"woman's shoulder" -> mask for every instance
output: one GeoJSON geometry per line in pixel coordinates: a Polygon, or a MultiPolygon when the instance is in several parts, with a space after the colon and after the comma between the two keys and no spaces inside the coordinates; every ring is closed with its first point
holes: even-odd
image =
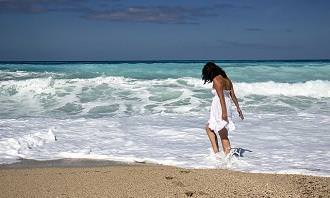
{"type": "Polygon", "coordinates": [[[232,83],[230,79],[229,78],[225,78],[220,75],[216,76],[213,80],[214,83],[218,84],[222,84],[225,88],[229,88],[232,87],[232,83]]]}
{"type": "Polygon", "coordinates": [[[218,75],[214,77],[213,80],[217,80],[231,83],[231,81],[228,77],[226,78],[222,77],[224,76],[218,75]]]}

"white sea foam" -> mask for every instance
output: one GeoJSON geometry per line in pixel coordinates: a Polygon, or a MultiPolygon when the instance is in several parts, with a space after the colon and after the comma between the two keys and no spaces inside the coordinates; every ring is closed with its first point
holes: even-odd
{"type": "Polygon", "coordinates": [[[220,160],[213,160],[209,153],[210,143],[203,128],[207,119],[207,115],[191,116],[174,115],[165,113],[161,115],[134,116],[123,118],[116,118],[108,117],[93,119],[95,118],[62,119],[46,118],[10,119],[3,119],[0,125],[0,134],[4,133],[6,126],[11,126],[12,131],[7,138],[1,138],[1,152],[0,163],[10,163],[15,161],[19,158],[46,160],[64,158],[83,158],[113,160],[129,162],[146,162],[190,168],[222,168],[252,172],[279,173],[289,173],[325,176],[330,176],[330,171],[328,167],[330,157],[329,146],[330,136],[328,135],[329,123],[320,125],[320,117],[311,117],[307,122],[304,115],[283,115],[279,117],[275,115],[257,115],[246,113],[246,119],[243,123],[236,120],[237,131],[230,134],[232,146],[240,149],[240,157],[220,160]],[[28,126],[29,130],[42,131],[50,127],[55,128],[57,141],[54,141],[54,134],[41,133],[44,135],[36,133],[27,136],[21,126],[28,126]],[[20,136],[26,143],[19,143],[20,136]],[[314,135],[309,135],[312,130],[314,135]],[[47,127],[43,124],[47,122],[47,127]]]}
{"type": "Polygon", "coordinates": [[[270,96],[271,95],[293,96],[302,96],[315,98],[330,97],[330,81],[325,81],[318,80],[314,81],[309,81],[302,83],[282,83],[270,82],[248,83],[236,83],[237,91],[239,96],[245,96],[253,94],[258,95],[270,96]]]}
{"type": "MultiPolygon", "coordinates": [[[[146,88],[157,87],[163,87],[183,89],[194,88],[210,88],[210,84],[204,86],[200,79],[188,77],[174,79],[152,80],[141,80],[121,77],[107,76],[105,77],[99,77],[88,79],[53,79],[52,77],[46,78],[39,78],[16,81],[12,80],[4,81],[0,82],[0,94],[6,95],[6,91],[15,90],[15,94],[33,93],[34,94],[55,94],[57,90],[60,91],[64,91],[67,89],[72,89],[76,91],[81,91],[82,88],[87,87],[96,87],[101,85],[105,85],[113,88],[146,90],[146,88]]],[[[309,81],[301,83],[280,83],[271,81],[267,82],[258,82],[250,83],[238,82],[234,83],[235,88],[240,96],[255,95],[260,95],[269,96],[273,95],[294,96],[303,96],[315,98],[330,97],[330,81],[314,80],[316,81],[309,81]]]]}
{"type": "Polygon", "coordinates": [[[63,77],[66,75],[62,73],[46,72],[32,72],[22,71],[16,70],[18,71],[12,71],[0,70],[0,81],[5,81],[12,80],[14,81],[28,79],[38,78],[57,77],[63,77]]]}
{"type": "Polygon", "coordinates": [[[20,137],[15,137],[1,138],[0,141],[0,155],[4,162],[12,160],[15,160],[19,158],[24,158],[26,153],[31,149],[35,149],[34,148],[43,146],[45,144],[50,143],[56,141],[56,137],[53,132],[50,128],[47,133],[43,132],[38,132],[29,134],[29,133],[20,137]]]}

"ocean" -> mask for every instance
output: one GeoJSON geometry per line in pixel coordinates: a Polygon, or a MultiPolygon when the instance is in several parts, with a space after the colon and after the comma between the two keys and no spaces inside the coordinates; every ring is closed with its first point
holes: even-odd
{"type": "Polygon", "coordinates": [[[240,151],[240,155],[226,160],[215,160],[210,154],[210,143],[204,128],[207,122],[212,99],[211,84],[203,84],[201,77],[201,70],[206,61],[159,61],[71,62],[0,62],[0,164],[14,163],[24,159],[49,160],[67,158],[82,158],[163,164],[187,168],[221,168],[249,172],[276,173],[330,176],[330,61],[324,60],[298,61],[216,61],[227,73],[234,83],[234,88],[245,117],[242,121],[234,114],[236,130],[229,134],[232,146],[240,151]]]}

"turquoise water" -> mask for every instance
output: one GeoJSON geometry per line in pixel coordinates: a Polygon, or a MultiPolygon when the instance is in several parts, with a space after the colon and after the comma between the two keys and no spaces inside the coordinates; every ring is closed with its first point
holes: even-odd
{"type": "MultiPolygon", "coordinates": [[[[131,78],[148,80],[155,79],[178,78],[187,77],[200,78],[202,65],[206,63],[202,61],[153,62],[148,62],[45,62],[13,63],[0,63],[0,80],[19,79],[25,79],[39,77],[46,77],[51,76],[55,78],[90,78],[102,76],[121,76],[127,78],[131,78]]],[[[330,66],[329,68],[330,61],[309,61],[305,62],[301,61],[296,62],[292,61],[246,61],[236,62],[230,61],[224,62],[218,61],[217,63],[224,68],[233,80],[239,82],[260,82],[264,81],[285,82],[291,83],[298,82],[303,82],[313,80],[329,80],[330,66]]]]}
{"type": "Polygon", "coordinates": [[[206,168],[223,167],[252,172],[267,172],[330,175],[328,166],[330,157],[330,61],[320,60],[318,61],[216,61],[227,73],[234,83],[234,88],[246,118],[243,122],[234,114],[238,131],[231,134],[233,146],[252,150],[245,157],[228,165],[220,164],[209,159],[209,143],[203,128],[208,119],[209,108],[212,101],[211,84],[204,85],[201,79],[201,70],[206,61],[88,62],[0,62],[0,163],[12,163],[20,158],[43,159],[51,159],[72,157],[97,158],[125,161],[142,161],[195,168],[202,167],[206,168]],[[55,134],[59,141],[54,141],[55,134]]]}

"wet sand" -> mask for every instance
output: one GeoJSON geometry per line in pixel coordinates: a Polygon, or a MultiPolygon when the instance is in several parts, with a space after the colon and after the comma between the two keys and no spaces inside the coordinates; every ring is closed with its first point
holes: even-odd
{"type": "Polygon", "coordinates": [[[25,160],[19,163],[5,166],[0,166],[0,197],[110,197],[298,197],[330,197],[330,177],[319,177],[299,175],[275,174],[246,173],[219,169],[185,169],[168,166],[164,166],[148,164],[131,164],[116,162],[88,160],[58,160],[42,162],[29,160],[25,160]]]}

